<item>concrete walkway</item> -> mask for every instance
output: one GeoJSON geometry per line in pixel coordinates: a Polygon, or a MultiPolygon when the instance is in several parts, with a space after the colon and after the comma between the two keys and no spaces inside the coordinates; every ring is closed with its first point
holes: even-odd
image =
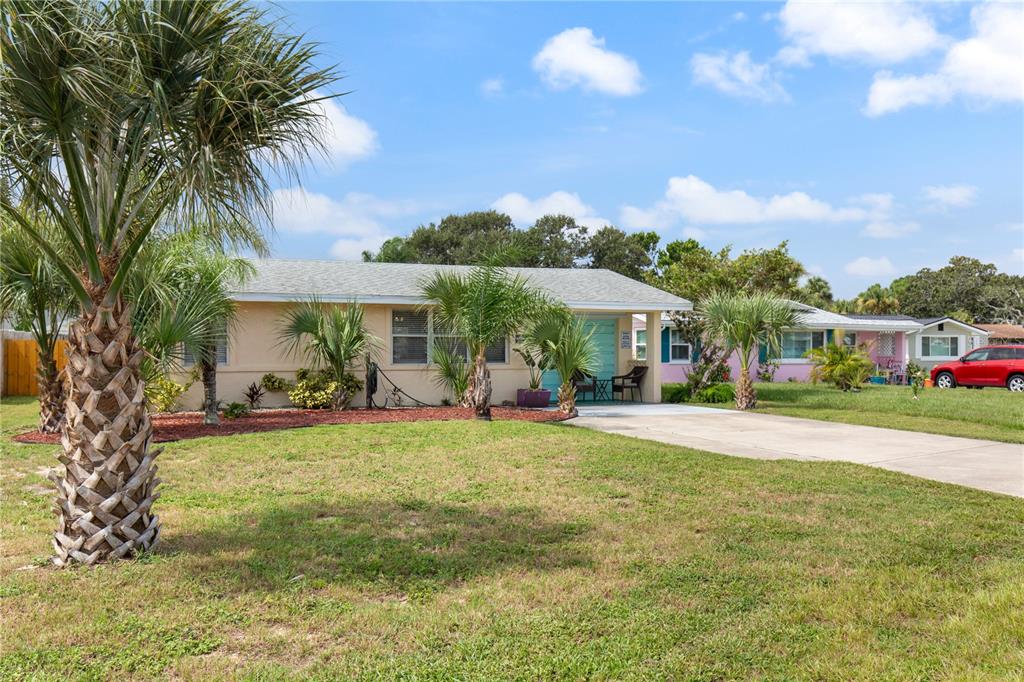
{"type": "Polygon", "coordinates": [[[921,477],[1024,498],[1024,445],[1013,444],[788,417],[682,405],[635,404],[580,406],[579,417],[569,422],[578,426],[724,454],[761,459],[793,459],[809,461],[837,460],[868,465],[921,477]]]}

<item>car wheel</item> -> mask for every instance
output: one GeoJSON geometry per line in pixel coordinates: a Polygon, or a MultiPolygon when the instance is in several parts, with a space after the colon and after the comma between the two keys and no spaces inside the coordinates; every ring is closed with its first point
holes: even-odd
{"type": "Polygon", "coordinates": [[[935,385],[939,388],[947,389],[956,387],[955,379],[952,374],[947,372],[942,372],[936,378],[935,385]]]}
{"type": "Polygon", "coordinates": [[[1007,388],[1012,392],[1024,392],[1024,376],[1020,375],[1014,375],[1009,378],[1007,382],[1007,388]]]}

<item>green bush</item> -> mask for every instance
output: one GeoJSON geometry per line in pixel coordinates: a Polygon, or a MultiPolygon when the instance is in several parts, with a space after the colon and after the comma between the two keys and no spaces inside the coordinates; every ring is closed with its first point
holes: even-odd
{"type": "Polygon", "coordinates": [[[874,364],[867,353],[863,348],[850,348],[833,342],[821,347],[812,349],[804,355],[812,360],[813,366],[810,376],[813,382],[821,381],[831,384],[844,391],[855,388],[867,381],[874,368],[874,364]]]}
{"type": "MultiPolygon", "coordinates": [[[[297,407],[305,409],[327,409],[333,407],[334,397],[340,386],[327,373],[306,369],[301,369],[296,372],[297,381],[288,393],[290,401],[297,407]]],[[[363,382],[350,373],[346,373],[343,378],[341,388],[343,395],[341,409],[347,408],[354,394],[363,388],[363,382]]]]}
{"type": "Polygon", "coordinates": [[[701,389],[694,398],[694,402],[705,403],[727,403],[735,401],[735,391],[732,384],[720,383],[701,389]]]}
{"type": "Polygon", "coordinates": [[[292,388],[292,384],[286,380],[271,373],[266,373],[261,379],[261,384],[267,391],[276,392],[284,392],[289,390],[292,388]]]}
{"type": "Polygon", "coordinates": [[[232,419],[242,417],[250,413],[250,408],[246,403],[236,402],[232,402],[223,408],[223,414],[225,418],[232,419]]]}
{"type": "Polygon", "coordinates": [[[663,402],[674,403],[680,403],[687,402],[691,399],[692,388],[689,383],[676,383],[663,386],[663,402]]]}
{"type": "Polygon", "coordinates": [[[157,412],[169,412],[174,409],[180,396],[196,381],[194,373],[186,384],[180,384],[171,380],[164,375],[159,375],[147,382],[144,388],[146,398],[152,411],[157,412]]]}

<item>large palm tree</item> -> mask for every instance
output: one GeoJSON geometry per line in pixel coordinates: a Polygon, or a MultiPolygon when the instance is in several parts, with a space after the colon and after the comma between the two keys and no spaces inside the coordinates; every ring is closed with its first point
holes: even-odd
{"type": "Polygon", "coordinates": [[[740,374],[736,383],[736,406],[742,410],[750,409],[756,406],[756,392],[750,376],[750,367],[755,350],[760,345],[775,351],[780,348],[783,330],[797,325],[800,316],[792,302],[767,293],[757,293],[746,295],[717,292],[710,295],[700,303],[699,308],[707,333],[724,344],[729,354],[737,353],[740,364],[740,374]]]}
{"type": "Polygon", "coordinates": [[[473,408],[478,418],[490,419],[491,378],[486,358],[486,348],[521,331],[532,317],[549,305],[548,301],[520,275],[512,275],[499,267],[481,266],[466,271],[440,270],[422,283],[421,288],[432,309],[435,334],[440,330],[459,339],[464,343],[473,366],[464,402],[473,408]]]}
{"type": "Polygon", "coordinates": [[[270,172],[294,173],[304,156],[322,149],[323,114],[316,93],[334,80],[332,72],[315,67],[316,49],[299,38],[283,33],[263,12],[235,0],[176,2],[160,0],[5,0],[0,18],[0,184],[12,188],[0,198],[0,207],[42,250],[73,291],[81,313],[69,330],[68,396],[63,434],[65,472],[55,476],[59,522],[54,543],[56,565],[124,557],[151,548],[159,537],[159,523],[151,508],[157,481],[141,368],[145,354],[133,331],[123,292],[143,249],[159,226],[206,224],[217,239],[238,239],[238,227],[270,209],[270,172]],[[67,252],[55,247],[28,216],[37,209],[54,225],[67,252]]]}
{"type": "MultiPolygon", "coordinates": [[[[65,392],[63,376],[57,365],[57,345],[66,322],[73,316],[77,306],[68,286],[33,240],[5,220],[0,231],[0,319],[10,318],[27,326],[38,348],[37,363],[37,380],[40,410],[39,429],[41,433],[57,433],[64,419],[65,392]]],[[[40,223],[37,227],[43,235],[52,236],[52,230],[40,223]]]]}
{"type": "Polygon", "coordinates": [[[348,371],[361,359],[374,356],[380,344],[379,339],[369,332],[365,323],[365,314],[363,306],[352,302],[343,307],[325,304],[315,297],[301,303],[288,311],[283,318],[279,332],[280,341],[294,354],[305,356],[318,366],[328,371],[335,385],[332,406],[335,410],[346,409],[354,396],[353,383],[348,377],[348,371]]]}

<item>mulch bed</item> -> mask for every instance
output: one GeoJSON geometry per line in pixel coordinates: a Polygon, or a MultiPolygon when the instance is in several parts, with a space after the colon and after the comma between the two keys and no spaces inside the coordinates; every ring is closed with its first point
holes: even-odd
{"type": "MultiPolygon", "coordinates": [[[[215,426],[202,424],[203,414],[199,412],[165,413],[152,416],[155,442],[168,442],[210,436],[224,436],[330,424],[351,424],[426,421],[468,420],[476,418],[472,409],[455,407],[413,407],[415,408],[365,409],[352,409],[341,412],[324,410],[280,409],[260,410],[236,419],[221,418],[221,423],[215,426]]],[[[496,420],[517,420],[537,422],[562,421],[567,416],[557,411],[524,409],[509,407],[492,407],[492,417],[496,420]]],[[[33,444],[60,443],[59,434],[43,434],[33,431],[20,434],[12,439],[18,442],[33,444]]]]}

